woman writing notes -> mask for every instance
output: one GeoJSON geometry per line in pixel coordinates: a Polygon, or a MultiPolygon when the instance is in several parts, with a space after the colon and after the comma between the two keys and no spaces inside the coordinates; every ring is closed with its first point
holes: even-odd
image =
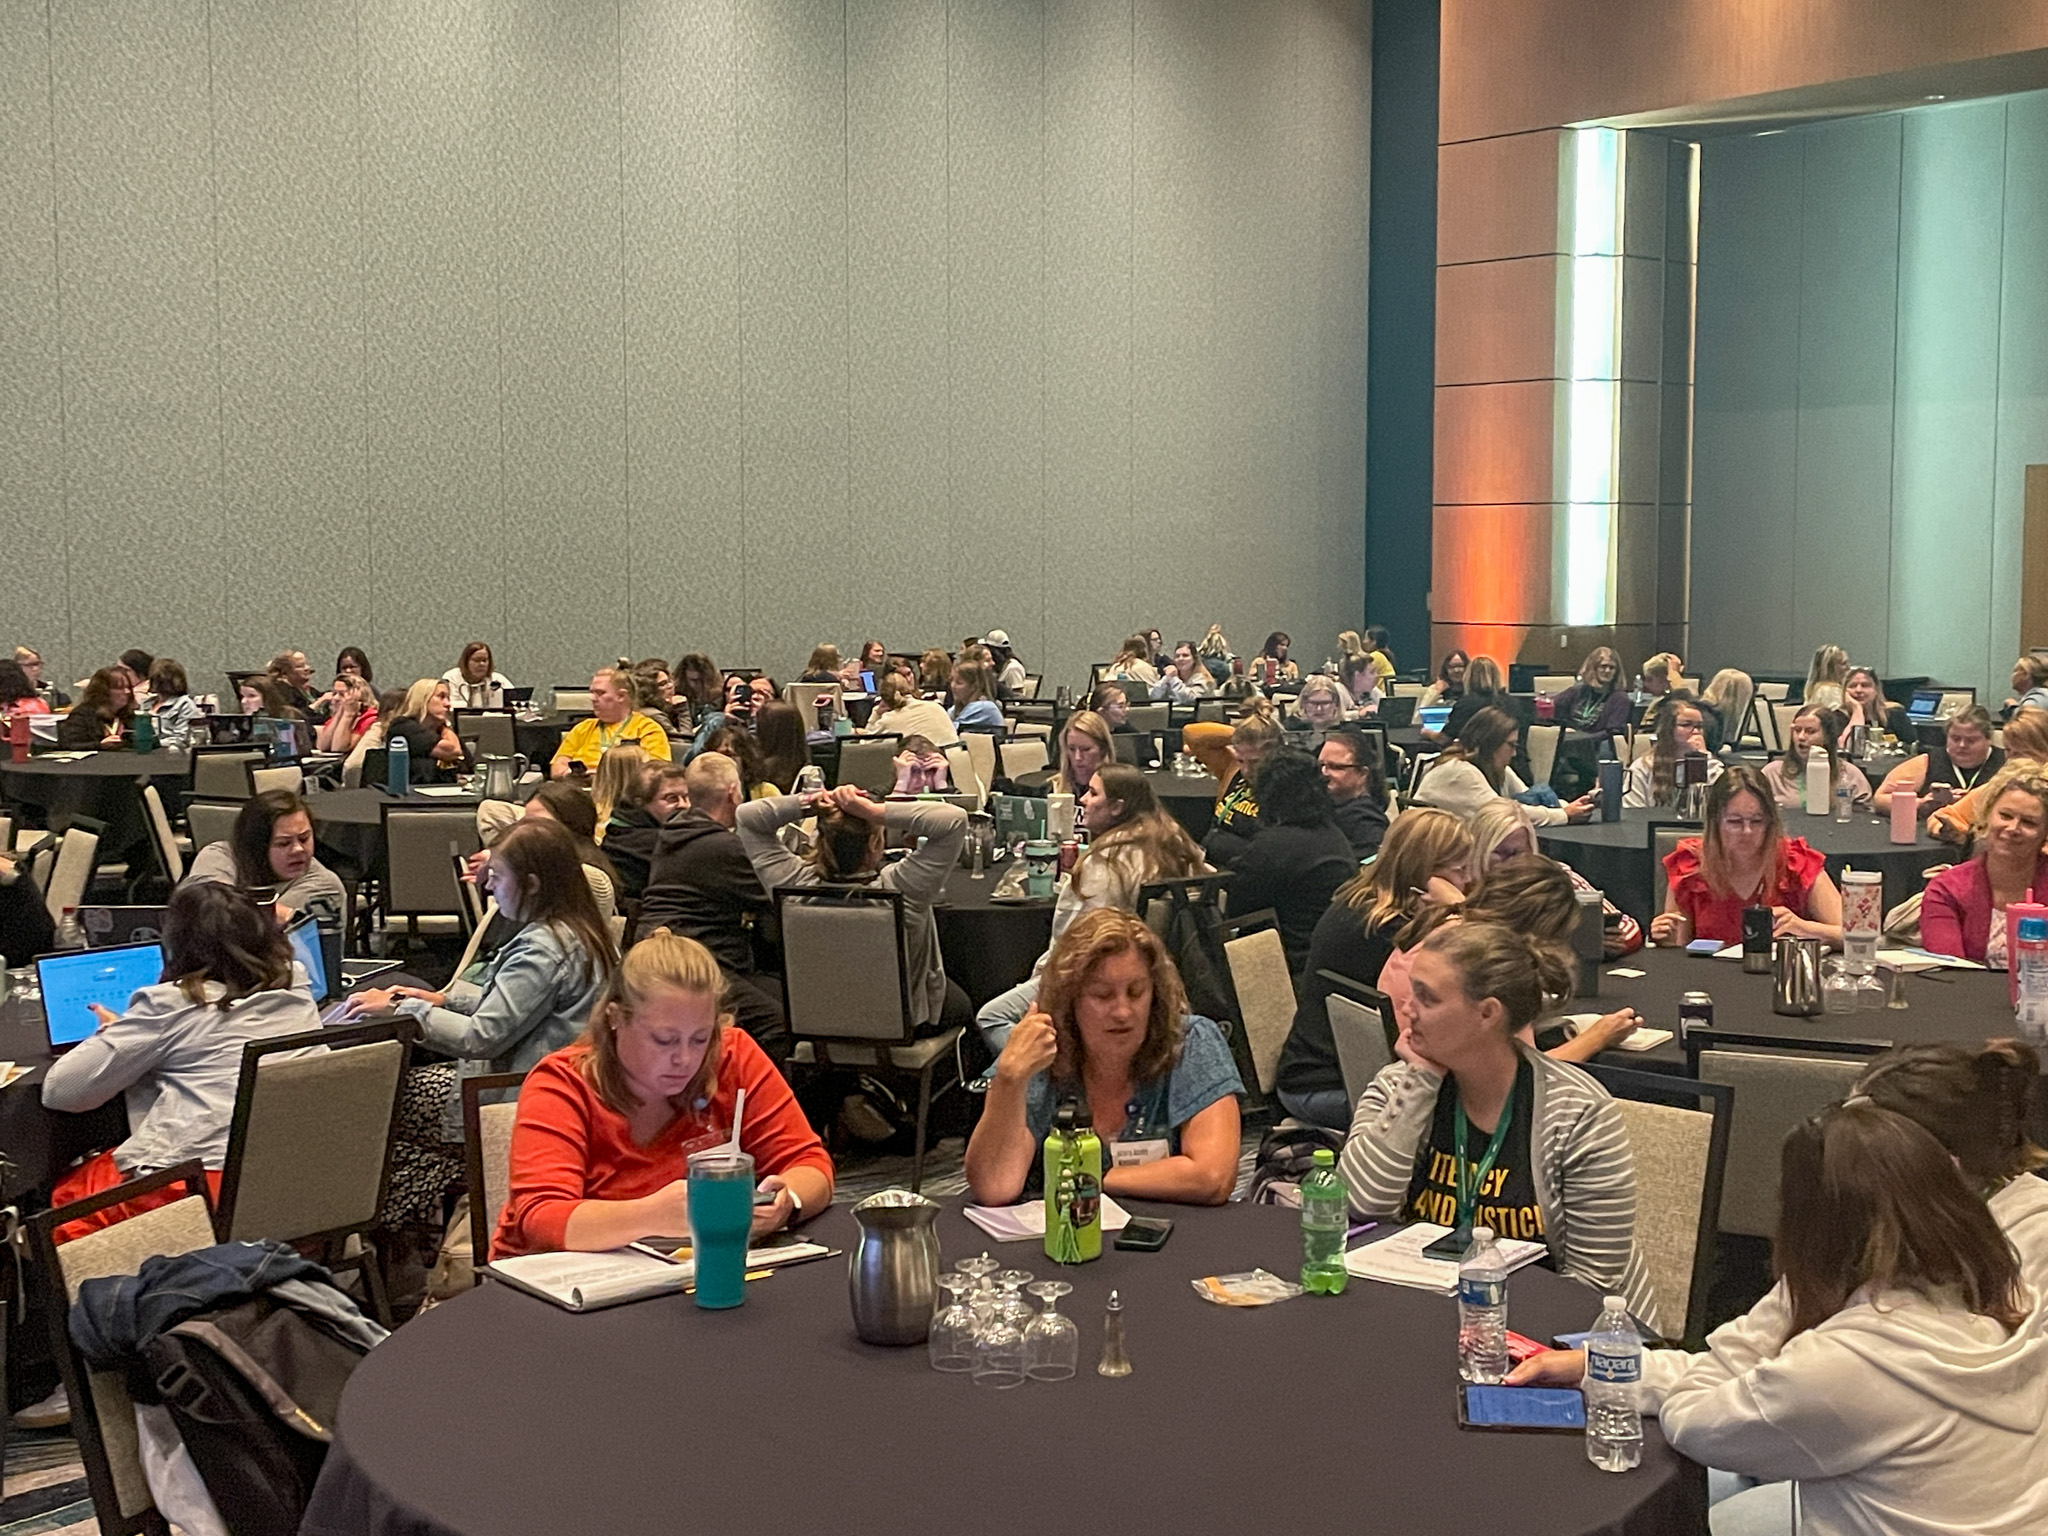
{"type": "Polygon", "coordinates": [[[581,1040],[542,1059],[523,1083],[510,1149],[509,1195],[492,1242],[493,1257],[552,1250],[593,1251],[614,1248],[644,1236],[688,1233],[687,1170],[689,1154],[737,1139],[771,1201],[755,1206],[753,1232],[758,1237],[817,1215],[831,1203],[833,1163],[774,1064],[721,1006],[722,972],[710,952],[696,942],[658,928],[630,949],[597,1004],[581,1040]]]}
{"type": "Polygon", "coordinates": [[[1180,979],[1157,936],[1134,914],[1104,908],[1076,919],[1053,947],[1043,973],[1037,1006],[1013,1029],[996,1063],[981,1117],[968,1143],[964,1168],[973,1198],[982,1204],[1005,1205],[1023,1196],[1040,1163],[1041,1146],[1063,1099],[1077,1099],[1105,1145],[1103,1190],[1113,1196],[1220,1206],[1228,1200],[1235,1181],[1241,1131],[1236,1096],[1243,1088],[1220,1030],[1205,1017],[1187,1015],[1180,979]]]}
{"type": "Polygon", "coordinates": [[[1800,838],[1786,838],[1775,801],[1762,774],[1739,763],[1726,769],[1710,788],[1706,797],[1703,838],[1684,838],[1664,860],[1668,881],[1666,907],[1651,923],[1652,944],[1681,947],[1697,939],[1713,939],[1725,944],[1742,941],[1742,909],[1752,904],[1771,907],[1776,935],[1820,938],[1838,947],[1842,937],[1841,895],[1824,870],[1825,857],[1800,838]]]}

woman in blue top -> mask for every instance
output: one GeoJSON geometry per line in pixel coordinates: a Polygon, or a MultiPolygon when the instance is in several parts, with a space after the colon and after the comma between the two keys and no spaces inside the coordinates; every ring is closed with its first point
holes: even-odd
{"type": "Polygon", "coordinates": [[[1110,1195],[1213,1205],[1227,1202],[1235,1182],[1241,1133],[1236,1095],[1244,1090],[1227,1045],[1213,1021],[1187,1013],[1183,986],[1157,935],[1131,912],[1107,907],[1078,917],[1055,942],[1044,967],[1036,1006],[1011,1032],[993,1072],[982,1115],[966,1147],[965,1172],[975,1201],[1003,1205],[1020,1197],[1041,1160],[1041,1146],[1063,1099],[1079,1099],[1105,1145],[1103,1189],[1110,1195]]]}
{"type": "Polygon", "coordinates": [[[953,707],[947,712],[956,731],[977,731],[999,735],[1003,734],[1006,728],[1000,708],[996,701],[989,667],[979,663],[963,661],[953,665],[950,678],[953,707]]]}

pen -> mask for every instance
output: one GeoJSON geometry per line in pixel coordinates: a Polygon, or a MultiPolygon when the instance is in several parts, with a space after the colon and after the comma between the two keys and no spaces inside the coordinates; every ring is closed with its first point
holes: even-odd
{"type": "Polygon", "coordinates": [[[1367,1221],[1347,1228],[1346,1241],[1376,1228],[1378,1224],[1376,1221],[1367,1221]]]}

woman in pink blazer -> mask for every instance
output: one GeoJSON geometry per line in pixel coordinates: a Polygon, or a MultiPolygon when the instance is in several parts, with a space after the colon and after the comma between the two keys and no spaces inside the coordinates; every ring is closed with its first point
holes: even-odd
{"type": "Polygon", "coordinates": [[[1929,881],[1921,907],[1921,942],[1929,951],[1963,957],[1999,970],[2008,966],[2005,909],[2015,901],[2048,901],[2048,856],[2044,856],[2044,842],[2048,842],[2048,773],[2041,764],[2024,761],[2008,764],[1985,789],[1983,821],[1975,830],[1975,854],[1929,881]]]}

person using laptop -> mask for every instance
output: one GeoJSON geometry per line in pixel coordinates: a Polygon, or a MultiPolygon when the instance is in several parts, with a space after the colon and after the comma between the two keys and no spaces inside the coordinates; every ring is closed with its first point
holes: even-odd
{"type": "MultiPolygon", "coordinates": [[[[121,1013],[95,1004],[99,1028],[51,1064],[41,1089],[44,1107],[65,1112],[90,1112],[125,1092],[131,1135],[70,1171],[53,1188],[52,1204],[60,1206],[112,1188],[125,1181],[197,1158],[217,1196],[246,1046],[253,1041],[317,1030],[321,1022],[306,976],[267,907],[226,886],[204,881],[182,885],[172,895],[164,926],[163,979],[136,991],[121,1013]]],[[[182,1191],[171,1189],[106,1209],[57,1229],[60,1244],[174,1198],[182,1191]]]]}
{"type": "Polygon", "coordinates": [[[306,912],[333,926],[342,924],[347,905],[343,882],[315,857],[312,821],[307,804],[297,792],[282,789],[263,792],[243,803],[228,839],[207,845],[194,857],[185,884],[228,884],[275,905],[281,922],[306,912]]]}

